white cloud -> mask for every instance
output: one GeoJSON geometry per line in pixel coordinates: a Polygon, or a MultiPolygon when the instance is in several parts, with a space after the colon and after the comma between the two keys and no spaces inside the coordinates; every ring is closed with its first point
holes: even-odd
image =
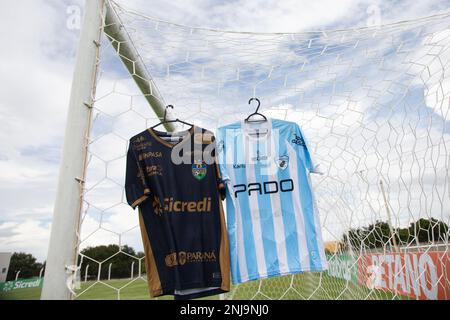
{"type": "Polygon", "coordinates": [[[33,219],[27,219],[20,222],[10,222],[0,223],[0,251],[13,252],[20,252],[33,253],[41,263],[45,259],[47,252],[47,245],[49,238],[49,224],[42,224],[39,220],[33,219]]]}
{"type": "Polygon", "coordinates": [[[52,210],[59,167],[59,156],[63,138],[77,36],[79,32],[65,29],[65,2],[56,2],[24,0],[0,4],[0,36],[7,49],[0,52],[0,117],[2,124],[0,131],[0,169],[2,173],[0,181],[2,208],[0,219],[2,226],[8,226],[12,235],[1,239],[1,250],[30,252],[42,259],[46,256],[49,229],[48,223],[52,216],[52,210]]]}
{"type": "Polygon", "coordinates": [[[92,212],[85,217],[83,221],[83,226],[81,236],[81,249],[90,246],[109,244],[126,245],[131,246],[137,251],[143,251],[143,247],[140,233],[137,210],[135,213],[128,205],[123,204],[102,214],[96,211],[95,216],[92,212]]]}
{"type": "Polygon", "coordinates": [[[342,29],[348,27],[363,27],[373,20],[371,8],[378,7],[380,14],[380,23],[384,24],[422,17],[434,13],[447,10],[448,6],[445,1],[435,0],[419,2],[404,1],[390,2],[371,0],[346,0],[342,1],[322,0],[318,1],[296,0],[278,1],[274,0],[260,1],[250,1],[242,0],[226,2],[218,1],[211,1],[181,0],[177,1],[141,0],[116,0],[120,5],[159,19],[188,26],[211,28],[225,30],[253,32],[296,32],[327,29],[342,29]]]}

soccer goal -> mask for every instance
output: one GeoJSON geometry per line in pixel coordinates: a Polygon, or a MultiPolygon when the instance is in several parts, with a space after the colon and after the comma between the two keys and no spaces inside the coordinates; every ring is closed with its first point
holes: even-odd
{"type": "MultiPolygon", "coordinates": [[[[137,215],[126,203],[124,188],[125,165],[128,138],[161,121],[167,104],[174,105],[167,117],[177,117],[213,131],[219,126],[243,119],[255,110],[246,103],[253,96],[261,100],[261,111],[267,116],[296,122],[301,126],[310,143],[312,155],[323,174],[310,176],[318,208],[329,267],[327,272],[290,275],[233,286],[231,291],[218,297],[222,299],[450,299],[450,263],[449,240],[450,206],[449,177],[450,118],[450,13],[385,25],[344,30],[325,30],[294,33],[261,33],[237,32],[191,27],[159,20],[107,0],[87,1],[72,89],[49,251],[42,295],[43,299],[95,299],[148,298],[145,267],[137,215]],[[129,274],[114,274],[115,266],[126,261],[129,265],[129,274]],[[113,245],[101,254],[93,254],[92,247],[113,245]]],[[[167,124],[168,131],[178,129],[167,124]]]]}

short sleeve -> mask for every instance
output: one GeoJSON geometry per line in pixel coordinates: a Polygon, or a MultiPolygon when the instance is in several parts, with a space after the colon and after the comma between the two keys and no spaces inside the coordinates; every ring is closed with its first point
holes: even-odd
{"type": "Polygon", "coordinates": [[[221,178],[222,181],[230,180],[227,170],[226,163],[226,141],[225,128],[220,128],[217,132],[216,142],[217,158],[219,171],[221,178]]]}
{"type": "Polygon", "coordinates": [[[310,173],[320,173],[317,169],[312,159],[308,142],[301,129],[298,125],[295,125],[295,133],[293,138],[291,142],[295,145],[298,153],[300,157],[303,161],[305,166],[310,173]]]}
{"type": "Polygon", "coordinates": [[[214,159],[213,165],[214,167],[216,182],[217,187],[222,200],[225,199],[225,185],[223,179],[222,181],[222,176],[220,170],[218,160],[218,154],[217,141],[216,137],[212,136],[211,142],[212,148],[212,155],[214,159]]]}
{"type": "Polygon", "coordinates": [[[150,193],[150,190],[147,186],[145,179],[144,172],[140,166],[134,151],[130,142],[127,154],[126,169],[125,188],[127,200],[128,204],[134,209],[140,204],[145,201],[150,193]]]}
{"type": "Polygon", "coordinates": [[[223,180],[221,175],[219,166],[217,162],[217,160],[214,164],[216,170],[217,184],[218,190],[222,200],[224,200],[226,196],[226,189],[225,184],[223,180]]]}

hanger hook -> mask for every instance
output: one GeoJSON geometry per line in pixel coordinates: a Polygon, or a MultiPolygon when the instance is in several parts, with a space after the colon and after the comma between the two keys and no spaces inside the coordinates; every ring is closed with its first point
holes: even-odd
{"type": "Polygon", "coordinates": [[[253,100],[257,101],[258,105],[256,109],[255,113],[258,113],[258,111],[260,107],[261,103],[259,99],[257,98],[251,98],[248,102],[249,106],[253,100]]]}
{"type": "Polygon", "coordinates": [[[169,108],[174,109],[173,105],[167,105],[165,109],[164,115],[163,122],[166,122],[167,110],[169,108]]]}

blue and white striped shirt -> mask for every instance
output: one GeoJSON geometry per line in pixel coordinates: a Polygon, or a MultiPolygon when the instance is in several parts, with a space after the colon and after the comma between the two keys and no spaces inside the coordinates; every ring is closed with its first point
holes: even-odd
{"type": "Polygon", "coordinates": [[[311,188],[309,173],[315,171],[304,136],[299,126],[292,122],[268,118],[268,122],[256,123],[242,121],[219,128],[217,138],[219,165],[222,177],[227,187],[227,223],[230,247],[232,280],[235,284],[268,277],[308,271],[322,271],[327,269],[327,262],[325,256],[318,213],[311,188]]]}

